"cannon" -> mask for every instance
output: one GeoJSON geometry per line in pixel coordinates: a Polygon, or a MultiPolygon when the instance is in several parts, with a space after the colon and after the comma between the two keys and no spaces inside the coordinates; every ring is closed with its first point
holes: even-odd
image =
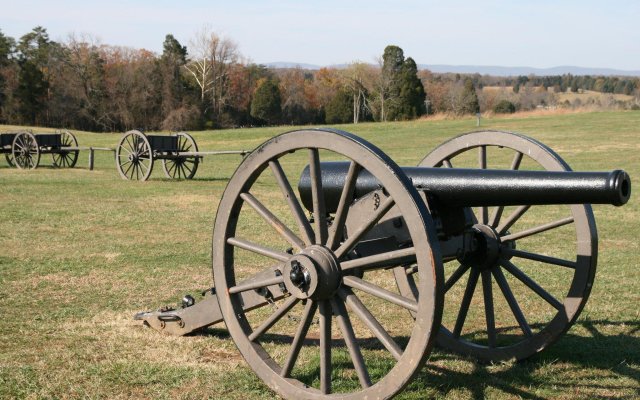
{"type": "Polygon", "coordinates": [[[78,157],[79,149],[76,137],[69,130],[64,130],[53,133],[34,133],[27,131],[23,131],[0,134],[0,153],[4,153],[7,163],[11,166],[15,166],[20,169],[34,169],[39,166],[40,160],[42,154],[51,154],[54,167],[69,168],[75,167],[78,157]]]}
{"type": "Polygon", "coordinates": [[[495,131],[470,132],[447,141],[427,155],[416,168],[401,168],[377,147],[354,135],[334,129],[310,129],[285,133],[268,140],[244,159],[227,185],[219,205],[213,230],[212,253],[214,287],[203,292],[203,300],[186,295],[179,307],[139,313],[135,318],[158,330],[180,336],[223,320],[240,353],[263,382],[285,398],[300,399],[342,398],[347,399],[390,398],[403,389],[427,361],[433,345],[486,361],[521,360],[540,352],[561,337],[577,319],[590,294],[596,272],[597,232],[590,203],[622,205],[629,200],[632,185],[626,172],[574,172],[555,152],[536,140],[518,134],[495,131]]]}
{"type": "Polygon", "coordinates": [[[130,130],[123,135],[116,148],[116,168],[123,179],[145,181],[149,178],[153,170],[154,160],[162,160],[162,165],[165,176],[171,179],[191,179],[195,176],[200,162],[205,155],[237,154],[244,156],[249,152],[242,150],[236,151],[232,150],[226,151],[199,151],[194,138],[186,132],[180,132],[169,135],[148,135],[138,130],[130,130]]]}

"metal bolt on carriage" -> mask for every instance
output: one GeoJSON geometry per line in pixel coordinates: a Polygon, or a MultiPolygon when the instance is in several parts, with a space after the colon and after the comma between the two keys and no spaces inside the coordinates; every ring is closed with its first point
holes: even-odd
{"type": "MultiPolygon", "coordinates": [[[[311,129],[284,133],[265,142],[244,159],[225,189],[217,211],[212,244],[214,287],[205,291],[201,300],[186,295],[180,307],[136,314],[135,318],[160,331],[180,336],[224,320],[229,333],[250,367],[269,387],[288,399],[386,399],[399,393],[425,364],[434,343],[454,352],[487,361],[522,360],[541,351],[560,338],[577,319],[590,294],[596,272],[597,234],[591,204],[623,205],[630,199],[631,181],[625,171],[573,172],[558,154],[540,142],[520,134],[496,131],[471,132],[451,139],[427,154],[417,167],[400,167],[379,148],[352,134],[332,129],[311,129]]],[[[143,138],[136,135],[130,146],[137,150],[143,138]]]]}

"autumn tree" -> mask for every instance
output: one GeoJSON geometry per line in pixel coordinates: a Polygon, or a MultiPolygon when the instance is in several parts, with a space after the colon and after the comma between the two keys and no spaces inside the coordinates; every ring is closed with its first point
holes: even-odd
{"type": "Polygon", "coordinates": [[[66,43],[56,49],[56,65],[51,68],[52,74],[50,83],[51,99],[49,107],[52,121],[56,126],[73,126],[87,130],[105,130],[110,128],[109,106],[105,86],[104,60],[101,55],[98,41],[87,35],[79,36],[71,35],[66,43]]]}
{"type": "Polygon", "coordinates": [[[311,74],[305,73],[299,66],[298,68],[288,69],[279,75],[279,80],[280,90],[282,97],[282,121],[289,124],[305,124],[315,122],[318,110],[313,108],[308,96],[308,81],[312,80],[311,74]]]}

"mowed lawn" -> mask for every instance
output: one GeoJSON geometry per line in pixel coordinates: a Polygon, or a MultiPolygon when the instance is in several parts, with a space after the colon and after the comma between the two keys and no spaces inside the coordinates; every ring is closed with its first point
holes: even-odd
{"type": "MultiPolygon", "coordinates": [[[[176,304],[185,293],[197,294],[212,285],[210,261],[212,226],[220,196],[242,157],[235,155],[207,156],[192,181],[167,180],[158,161],[148,182],[123,181],[117,172],[111,153],[97,153],[96,170],[88,171],[88,152],[82,152],[76,169],[53,169],[50,155],[42,155],[41,167],[33,171],[18,171],[0,160],[0,398],[137,398],[162,399],[215,398],[236,399],[277,397],[249,369],[221,324],[198,335],[183,338],[166,336],[145,328],[131,318],[136,312],[176,304]]],[[[422,373],[398,398],[506,399],[577,398],[640,398],[640,204],[635,193],[626,207],[594,206],[599,236],[598,272],[590,299],[576,324],[557,344],[527,361],[488,365],[435,349],[422,373]]],[[[640,112],[601,112],[547,116],[484,119],[479,129],[473,119],[346,125],[336,127],[362,136],[386,151],[399,165],[414,166],[434,147],[457,134],[480,129],[517,131],[536,138],[558,152],[576,170],[626,169],[636,184],[640,178],[640,112]]],[[[250,150],[269,138],[293,127],[193,132],[201,150],[250,150]]],[[[115,147],[121,134],[76,133],[81,146],[115,147]]],[[[15,128],[0,126],[0,132],[15,128]]]]}

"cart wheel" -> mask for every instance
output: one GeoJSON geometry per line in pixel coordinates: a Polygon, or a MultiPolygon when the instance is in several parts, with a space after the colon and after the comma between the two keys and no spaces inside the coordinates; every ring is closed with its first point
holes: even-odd
{"type": "Polygon", "coordinates": [[[40,158],[40,150],[35,136],[29,132],[21,132],[15,135],[12,147],[12,155],[16,166],[20,169],[34,169],[38,167],[40,158]]]}
{"type": "Polygon", "coordinates": [[[6,154],[5,152],[5,157],[6,161],[10,168],[11,167],[15,167],[15,165],[13,157],[13,153],[11,152],[7,152],[6,154]]]}
{"type": "Polygon", "coordinates": [[[217,212],[213,240],[213,268],[216,291],[225,322],[236,345],[252,369],[267,385],[286,398],[324,399],[329,394],[345,399],[388,398],[401,390],[425,362],[440,322],[442,296],[436,288],[443,284],[438,243],[431,218],[418,194],[400,168],[380,150],[357,136],[335,130],[304,130],[286,133],[269,140],[245,158],[227,185],[217,212]],[[421,245],[360,258],[353,251],[367,233],[394,205],[400,210],[414,243],[421,245]],[[368,170],[383,185],[382,201],[366,220],[341,243],[355,182],[359,170],[368,170]],[[319,169],[321,159],[349,161],[351,166],[343,190],[343,198],[334,216],[325,212],[319,169]],[[419,267],[418,289],[424,294],[416,301],[400,295],[393,282],[393,272],[385,268],[391,264],[417,257],[419,267]],[[314,208],[312,221],[307,219],[286,175],[297,180],[306,164],[310,165],[314,208]],[[240,293],[259,293],[272,305],[244,312],[240,293]],[[278,301],[269,296],[268,285],[280,285],[289,295],[278,301]],[[399,310],[412,309],[419,317],[415,319],[399,310]]]}
{"type": "MultiPolygon", "coordinates": [[[[487,361],[520,360],[536,354],[558,339],[574,323],[589,297],[596,270],[597,236],[594,217],[590,205],[573,205],[537,206],[524,205],[517,207],[473,208],[476,237],[489,243],[490,253],[479,258],[461,257],[445,262],[445,304],[442,327],[437,340],[439,345],[452,351],[487,361]]],[[[569,166],[553,151],[541,143],[521,135],[506,132],[485,131],[465,134],[444,143],[433,151],[420,163],[421,167],[520,169],[570,170],[569,166]]],[[[409,297],[416,293],[413,269],[395,268],[397,282],[402,294],[409,297]]]]}
{"type": "Polygon", "coordinates": [[[78,142],[75,136],[68,130],[65,130],[60,133],[61,137],[61,148],[52,154],[53,161],[53,165],[57,167],[66,168],[72,168],[76,165],[79,153],[78,149],[70,151],[65,149],[65,147],[78,147],[78,142]]]}
{"type": "MultiPolygon", "coordinates": [[[[194,177],[198,167],[199,161],[199,156],[185,156],[173,159],[163,159],[162,165],[166,177],[174,179],[191,179],[194,177]]],[[[178,153],[183,152],[197,152],[198,148],[196,143],[192,136],[185,132],[181,132],[174,135],[178,136],[178,153]]]]}
{"type": "Polygon", "coordinates": [[[116,164],[118,171],[123,179],[132,180],[147,180],[151,173],[153,168],[153,153],[149,142],[145,135],[139,131],[132,130],[125,133],[118,144],[116,151],[116,164]]]}

